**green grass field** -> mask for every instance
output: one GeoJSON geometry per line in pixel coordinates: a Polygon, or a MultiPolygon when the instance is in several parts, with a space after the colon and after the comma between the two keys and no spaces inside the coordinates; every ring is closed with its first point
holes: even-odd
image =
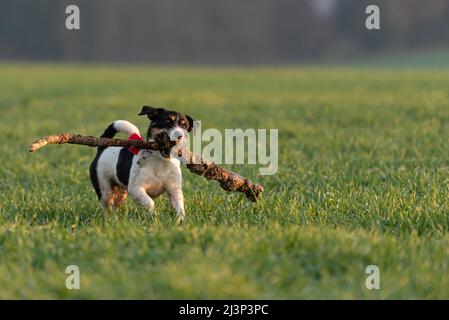
{"type": "Polygon", "coordinates": [[[436,70],[394,71],[359,68],[264,68],[108,67],[94,66],[4,65],[0,66],[1,99],[0,148],[0,298],[213,298],[324,299],[449,298],[449,156],[449,72],[436,70]],[[144,131],[148,121],[137,116],[142,104],[162,105],[189,114],[202,121],[203,128],[279,128],[279,172],[273,176],[258,176],[257,166],[246,165],[229,167],[266,187],[262,201],[253,205],[241,195],[224,193],[218,186],[184,170],[184,190],[189,221],[183,225],[177,225],[167,199],[163,197],[155,200],[159,218],[155,224],[130,200],[117,212],[106,214],[99,208],[88,177],[88,168],[95,151],[87,146],[50,146],[35,154],[27,153],[27,144],[39,136],[63,131],[99,135],[110,121],[123,118],[135,123],[144,131]],[[371,264],[380,266],[381,290],[365,289],[365,267],[371,264]],[[77,264],[81,271],[81,290],[67,290],[65,268],[71,264],[77,264]]]}

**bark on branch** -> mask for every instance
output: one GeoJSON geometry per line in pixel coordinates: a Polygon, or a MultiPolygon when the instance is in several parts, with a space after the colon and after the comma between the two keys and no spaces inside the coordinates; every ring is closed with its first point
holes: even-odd
{"type": "Polygon", "coordinates": [[[84,145],[92,147],[107,147],[111,146],[120,147],[133,147],[138,149],[159,150],[169,150],[177,143],[170,140],[167,135],[161,134],[157,137],[156,141],[147,142],[147,141],[102,138],[91,136],[86,136],[68,133],[63,133],[58,135],[52,135],[40,138],[33,143],[29,145],[29,151],[34,152],[48,144],[71,144],[84,145]]]}
{"type": "MultiPolygon", "coordinates": [[[[29,146],[29,151],[34,152],[48,144],[71,144],[84,145],[92,147],[106,147],[111,146],[153,150],[166,151],[168,154],[176,142],[170,140],[167,134],[159,134],[154,141],[149,142],[145,141],[116,139],[102,138],[91,136],[85,136],[68,133],[64,133],[59,135],[53,135],[44,137],[37,140],[29,146]]],[[[254,183],[246,178],[231,171],[225,169],[196,155],[189,151],[188,158],[186,165],[188,170],[196,174],[204,177],[208,180],[216,180],[224,190],[244,193],[249,200],[255,202],[264,189],[261,185],[254,183]]]]}
{"type": "Polygon", "coordinates": [[[255,202],[264,189],[261,185],[254,183],[248,179],[236,173],[227,170],[213,163],[201,158],[200,156],[196,155],[189,151],[189,161],[186,165],[188,170],[209,180],[214,180],[218,181],[222,189],[229,191],[236,191],[244,193],[249,200],[255,202]]]}

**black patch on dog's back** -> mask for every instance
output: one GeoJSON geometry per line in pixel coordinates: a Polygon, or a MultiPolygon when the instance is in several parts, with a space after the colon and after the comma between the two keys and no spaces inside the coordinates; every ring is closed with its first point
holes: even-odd
{"type": "Polygon", "coordinates": [[[134,154],[131,152],[126,148],[122,148],[120,151],[117,164],[116,167],[117,176],[120,182],[121,183],[126,186],[128,185],[129,181],[130,170],[132,165],[134,154]]]}
{"type": "Polygon", "coordinates": [[[98,180],[97,169],[98,160],[105,148],[106,147],[99,147],[97,151],[96,155],[93,161],[90,166],[90,170],[89,171],[92,184],[99,200],[101,199],[102,195],[98,180]]]}
{"type": "MultiPolygon", "coordinates": [[[[90,171],[89,169],[91,181],[96,193],[99,200],[100,200],[102,196],[101,189],[99,185],[97,170],[98,161],[100,157],[103,152],[107,147],[99,147],[98,146],[96,155],[93,161],[90,166],[90,171]]],[[[108,126],[100,137],[101,138],[113,138],[118,131],[115,127],[115,123],[113,122],[108,126]]],[[[129,174],[128,172],[128,176],[129,178],[129,174]]]]}

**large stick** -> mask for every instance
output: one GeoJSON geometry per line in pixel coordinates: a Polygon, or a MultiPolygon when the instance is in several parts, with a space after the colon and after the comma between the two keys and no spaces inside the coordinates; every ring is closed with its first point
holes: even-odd
{"type": "MultiPolygon", "coordinates": [[[[59,135],[53,135],[44,137],[37,140],[29,146],[29,151],[34,152],[48,144],[73,144],[84,145],[92,147],[105,147],[109,146],[126,147],[133,147],[138,149],[159,150],[169,153],[171,148],[177,143],[170,140],[167,134],[159,134],[154,141],[149,142],[136,140],[131,140],[100,138],[92,136],[85,136],[68,133],[64,133],[59,135]]],[[[189,171],[202,176],[209,180],[215,180],[219,182],[221,187],[227,191],[236,191],[244,193],[249,200],[255,202],[264,189],[261,185],[252,182],[246,178],[225,169],[194,154],[189,151],[187,167],[189,171]]]]}
{"type": "Polygon", "coordinates": [[[169,150],[177,143],[170,141],[168,135],[159,134],[156,141],[127,140],[119,139],[102,138],[91,136],[85,136],[67,133],[56,135],[52,135],[40,138],[33,143],[29,145],[29,151],[34,152],[48,144],[71,144],[84,145],[92,147],[106,147],[110,146],[123,147],[133,147],[137,149],[162,150],[169,150]]]}
{"type": "Polygon", "coordinates": [[[254,183],[246,178],[231,171],[225,169],[196,155],[189,151],[189,163],[186,165],[189,171],[202,176],[209,180],[215,180],[219,182],[223,190],[230,191],[236,191],[244,193],[249,200],[255,202],[260,194],[265,190],[261,185],[254,183]]]}

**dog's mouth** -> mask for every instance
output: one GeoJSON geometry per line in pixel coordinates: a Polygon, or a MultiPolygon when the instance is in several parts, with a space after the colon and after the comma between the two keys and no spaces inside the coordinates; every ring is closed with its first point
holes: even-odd
{"type": "Polygon", "coordinates": [[[164,158],[167,159],[172,158],[172,152],[173,154],[175,153],[171,151],[176,151],[178,157],[182,157],[183,153],[183,149],[182,147],[176,148],[179,150],[173,150],[174,147],[178,145],[182,144],[182,139],[179,139],[175,141],[171,141],[169,135],[168,131],[163,131],[158,133],[152,134],[153,138],[152,140],[158,141],[164,145],[166,147],[163,149],[159,150],[160,155],[164,158]],[[168,143],[169,145],[170,143],[171,149],[167,148],[168,143]]]}
{"type": "MultiPolygon", "coordinates": [[[[160,153],[162,157],[167,159],[170,158],[171,158],[171,154],[170,151],[165,150],[161,150],[160,153]]],[[[179,157],[182,157],[183,153],[182,149],[179,149],[177,153],[178,158],[179,157]]]]}

